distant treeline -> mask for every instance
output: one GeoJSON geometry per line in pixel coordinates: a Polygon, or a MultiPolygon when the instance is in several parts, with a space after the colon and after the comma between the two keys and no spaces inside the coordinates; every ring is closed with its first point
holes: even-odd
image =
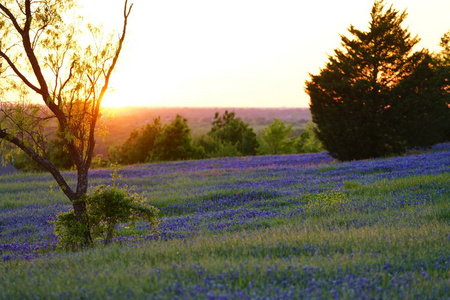
{"type": "Polygon", "coordinates": [[[103,127],[108,130],[108,135],[98,136],[95,151],[98,155],[108,156],[108,149],[118,145],[127,139],[132,131],[140,128],[147,124],[151,123],[155,118],[159,118],[163,125],[170,123],[175,119],[177,114],[181,114],[188,122],[192,137],[197,138],[208,133],[210,129],[215,113],[223,114],[226,111],[232,111],[253,129],[257,135],[261,133],[263,129],[272,123],[274,117],[289,125],[293,125],[292,128],[293,135],[299,135],[304,131],[306,123],[311,120],[311,116],[309,108],[237,108],[191,107],[126,107],[124,108],[109,108],[104,110],[103,127]]]}
{"type": "MultiPolygon", "coordinates": [[[[132,131],[124,141],[115,146],[108,148],[108,156],[98,155],[93,163],[93,167],[106,167],[112,163],[125,165],[154,162],[212,158],[257,155],[307,153],[325,151],[315,133],[315,126],[311,121],[301,120],[307,122],[304,130],[295,135],[292,129],[294,124],[288,124],[276,118],[257,135],[254,130],[249,124],[245,122],[232,111],[225,110],[222,115],[217,111],[214,116],[210,116],[210,130],[206,133],[194,138],[188,123],[188,119],[178,114],[170,123],[163,123],[160,116],[132,131]]],[[[60,169],[71,169],[74,165],[61,140],[57,136],[49,142],[48,156],[51,162],[60,169]]],[[[18,154],[13,163],[16,168],[23,171],[39,171],[43,169],[24,154],[18,154]]]]}
{"type": "Polygon", "coordinates": [[[206,134],[193,138],[186,118],[178,114],[171,123],[163,125],[159,116],[151,122],[133,131],[127,139],[120,145],[110,148],[108,152],[108,160],[115,163],[125,164],[194,159],[273,154],[289,154],[324,151],[315,135],[313,123],[307,124],[306,130],[297,136],[293,136],[292,125],[287,125],[276,117],[258,136],[251,127],[233,112],[225,111],[222,115],[216,111],[210,129],[206,134]]]}

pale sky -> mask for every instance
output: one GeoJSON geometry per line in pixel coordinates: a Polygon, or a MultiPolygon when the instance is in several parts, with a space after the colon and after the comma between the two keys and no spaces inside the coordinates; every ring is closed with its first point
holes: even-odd
{"type": "MultiPolygon", "coordinates": [[[[340,34],[346,34],[350,23],[359,29],[366,30],[369,23],[372,0],[204,0],[134,0],[126,42],[110,86],[112,90],[104,99],[104,106],[168,106],[187,107],[194,106],[217,107],[308,107],[309,98],[304,91],[305,81],[309,78],[308,73],[317,74],[335,48],[340,46],[340,34]]],[[[405,24],[413,35],[417,35],[422,39],[418,47],[438,51],[440,39],[450,28],[450,0],[392,0],[386,2],[402,12],[406,8],[408,15],[405,24]]],[[[121,27],[124,0],[80,0],[88,17],[96,22],[104,25],[105,31],[121,27]]]]}

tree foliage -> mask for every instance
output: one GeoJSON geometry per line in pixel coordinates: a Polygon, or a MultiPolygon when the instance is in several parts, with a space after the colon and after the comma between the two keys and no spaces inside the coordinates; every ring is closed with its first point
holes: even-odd
{"type": "MultiPolygon", "coordinates": [[[[92,25],[84,26],[73,15],[74,0],[21,0],[6,0],[0,2],[0,137],[2,157],[12,159],[19,149],[51,174],[73,205],[76,220],[81,223],[86,223],[86,202],[79,201],[88,191],[88,173],[94,154],[96,127],[101,116],[100,107],[104,95],[108,88],[110,77],[118,60],[126,34],[127,23],[132,7],[125,1],[123,14],[124,18],[122,30],[117,40],[111,36],[105,40],[100,29],[92,25]],[[77,173],[77,181],[75,186],[70,185],[59,169],[50,159],[48,154],[50,145],[47,128],[52,124],[56,125],[57,136],[70,156],[77,173]],[[92,37],[92,42],[88,44],[88,37],[92,37]]],[[[83,243],[90,244],[92,239],[86,230],[83,243]]]]}
{"type": "MultiPolygon", "coordinates": [[[[242,155],[255,155],[259,146],[256,135],[253,131],[253,129],[249,127],[249,124],[243,122],[242,118],[236,118],[234,112],[225,111],[222,116],[217,112],[215,114],[211,129],[207,134],[215,141],[217,141],[217,145],[230,145],[237,148],[235,149],[242,155]]],[[[212,152],[218,149],[206,149],[212,152]]]]}
{"type": "Polygon", "coordinates": [[[449,31],[445,33],[441,39],[440,45],[442,49],[440,53],[438,55],[438,60],[440,61],[441,65],[449,67],[450,65],[450,29],[449,31]]]}
{"type": "Polygon", "coordinates": [[[450,139],[450,77],[450,70],[449,66],[440,65],[437,61],[433,60],[431,56],[427,55],[416,68],[412,74],[401,82],[395,89],[395,101],[392,105],[391,119],[396,121],[398,125],[399,131],[407,147],[411,148],[416,147],[428,147],[440,142],[449,141],[450,139]]]}
{"type": "Polygon", "coordinates": [[[159,222],[156,217],[159,212],[158,209],[148,204],[148,200],[137,194],[130,194],[126,187],[119,187],[117,181],[120,177],[118,167],[114,166],[112,175],[114,184],[111,186],[102,186],[96,187],[91,195],[87,194],[77,201],[82,201],[86,204],[87,210],[85,215],[86,221],[83,225],[77,222],[76,216],[73,210],[63,213],[58,214],[55,222],[55,233],[59,238],[58,247],[66,249],[75,250],[83,246],[84,238],[84,231],[89,231],[93,241],[99,240],[106,244],[110,244],[115,234],[116,226],[120,223],[124,223],[131,222],[130,226],[134,227],[137,220],[142,220],[149,223],[154,233],[156,232],[159,222]]]}
{"type": "Polygon", "coordinates": [[[271,124],[262,131],[261,134],[258,151],[259,154],[290,154],[295,152],[294,145],[294,139],[292,139],[292,125],[285,126],[286,124],[275,117],[272,124],[271,124]]]}
{"type": "Polygon", "coordinates": [[[182,117],[181,115],[177,115],[175,119],[169,124],[165,126],[161,134],[156,139],[154,148],[150,154],[150,159],[158,161],[169,161],[202,158],[205,156],[203,149],[196,146],[191,136],[190,129],[187,122],[187,119],[182,117]]]}
{"type": "Polygon", "coordinates": [[[156,140],[160,137],[163,131],[163,126],[159,117],[153,120],[153,123],[146,124],[138,130],[134,130],[123,144],[109,150],[109,155],[112,161],[122,164],[134,164],[147,162],[150,152],[154,150],[156,140]]]}
{"type": "Polygon", "coordinates": [[[297,153],[314,153],[321,152],[325,151],[325,150],[321,142],[318,138],[316,133],[317,127],[311,120],[306,125],[305,131],[300,134],[296,141],[295,145],[297,153]]]}
{"type": "MultiPolygon", "coordinates": [[[[311,99],[310,106],[313,120],[317,125],[317,135],[332,156],[341,160],[360,159],[402,153],[408,145],[420,145],[421,141],[407,137],[405,132],[410,124],[414,123],[427,113],[434,114],[429,108],[441,115],[445,115],[446,108],[442,99],[443,93],[434,79],[434,69],[428,53],[424,50],[413,53],[413,48],[419,40],[401,26],[407,15],[405,11],[401,13],[391,7],[386,8],[384,2],[376,0],[373,6],[368,31],[362,31],[350,26],[349,31],[352,37],[341,36],[342,48],[336,49],[319,75],[311,75],[311,79],[306,84],[306,90],[311,99]],[[430,72],[425,74],[420,70],[428,67],[430,72]],[[426,85],[422,90],[421,85],[426,85]]],[[[425,121],[421,124],[427,132],[431,132],[430,123],[425,121]]]]}
{"type": "Polygon", "coordinates": [[[178,114],[175,119],[170,123],[163,126],[159,117],[154,119],[153,124],[147,124],[138,130],[134,130],[124,143],[114,148],[110,149],[109,154],[111,160],[116,163],[127,164],[143,163],[150,161],[169,161],[204,158],[205,154],[202,147],[197,146],[195,142],[191,136],[191,132],[186,119],[178,114]]]}
{"type": "MultiPolygon", "coordinates": [[[[74,166],[74,162],[66,149],[62,140],[57,138],[49,139],[48,145],[47,156],[50,162],[56,167],[61,170],[69,170],[74,166]]],[[[21,171],[26,172],[42,172],[46,169],[37,163],[24,152],[18,152],[14,157],[12,163],[14,167],[21,171]]]]}

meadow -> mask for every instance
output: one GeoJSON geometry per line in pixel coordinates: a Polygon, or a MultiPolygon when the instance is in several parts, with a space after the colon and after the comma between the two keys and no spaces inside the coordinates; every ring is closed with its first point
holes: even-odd
{"type": "MultiPolygon", "coordinates": [[[[114,244],[76,252],[66,252],[56,249],[56,240],[51,222],[57,213],[70,209],[70,205],[48,174],[17,174],[0,176],[0,299],[308,299],[450,299],[450,143],[437,145],[428,151],[415,151],[403,156],[339,163],[325,153],[311,154],[228,158],[130,166],[121,170],[121,184],[147,197],[149,202],[161,210],[159,233],[153,235],[146,223],[140,223],[134,228],[121,223],[114,244]]],[[[91,170],[91,185],[111,184],[110,169],[91,170]]],[[[69,171],[65,176],[74,177],[69,171]]]]}

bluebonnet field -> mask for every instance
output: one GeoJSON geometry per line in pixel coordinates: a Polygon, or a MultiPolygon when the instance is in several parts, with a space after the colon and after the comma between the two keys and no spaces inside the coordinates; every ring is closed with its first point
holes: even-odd
{"type": "MultiPolygon", "coordinates": [[[[325,153],[300,155],[245,157],[131,166],[121,169],[121,183],[133,191],[145,195],[153,205],[161,210],[158,235],[150,233],[148,224],[140,223],[134,229],[123,223],[113,245],[72,253],[58,251],[51,222],[57,213],[70,209],[69,203],[54,185],[50,176],[45,174],[19,174],[0,176],[0,298],[91,299],[125,298],[170,299],[323,299],[450,299],[450,143],[437,145],[427,152],[417,152],[398,157],[338,163],[325,153]]],[[[111,184],[110,170],[92,170],[91,185],[111,184]]]]}

